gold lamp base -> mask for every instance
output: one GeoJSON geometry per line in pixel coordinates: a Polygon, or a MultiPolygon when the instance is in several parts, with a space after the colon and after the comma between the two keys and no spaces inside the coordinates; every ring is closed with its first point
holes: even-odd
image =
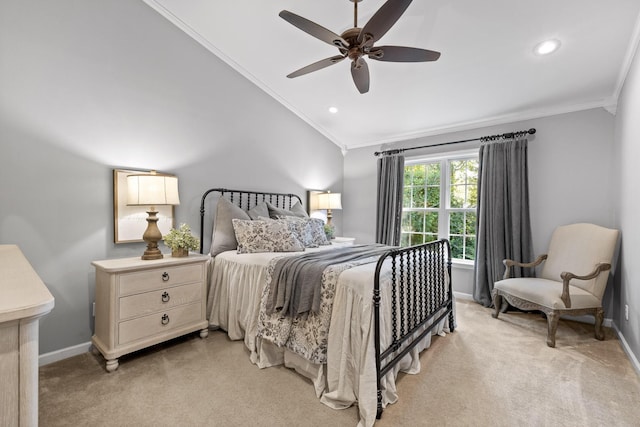
{"type": "Polygon", "coordinates": [[[147,248],[141,258],[143,260],[149,260],[162,259],[163,255],[158,247],[158,241],[162,240],[162,235],[157,225],[158,217],[154,207],[152,207],[148,212],[148,217],[147,219],[148,225],[143,235],[143,239],[147,244],[147,248]]]}

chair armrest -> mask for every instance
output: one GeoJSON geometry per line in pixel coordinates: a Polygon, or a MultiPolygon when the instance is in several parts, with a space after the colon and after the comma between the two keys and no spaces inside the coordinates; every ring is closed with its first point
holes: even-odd
{"type": "Polygon", "coordinates": [[[503,280],[510,278],[511,266],[528,267],[534,267],[540,264],[547,259],[547,254],[541,254],[535,261],[528,263],[523,263],[509,259],[504,259],[503,262],[506,268],[503,276],[503,280]]]}
{"type": "Polygon", "coordinates": [[[570,272],[562,272],[560,275],[563,281],[563,290],[561,298],[567,308],[571,308],[571,303],[569,291],[569,284],[570,280],[574,279],[583,280],[589,280],[594,278],[598,276],[602,271],[606,271],[611,269],[611,264],[607,263],[598,263],[595,269],[590,273],[586,275],[581,276],[570,272]]]}

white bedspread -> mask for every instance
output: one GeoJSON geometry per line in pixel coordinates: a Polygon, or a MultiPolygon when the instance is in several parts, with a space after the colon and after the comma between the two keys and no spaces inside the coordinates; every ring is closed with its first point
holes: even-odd
{"type": "MultiPolygon", "coordinates": [[[[360,418],[359,426],[373,426],[376,417],[377,401],[374,336],[373,293],[373,281],[376,263],[361,265],[344,271],[340,274],[336,288],[328,340],[326,365],[313,363],[284,348],[280,348],[257,336],[259,310],[262,292],[266,278],[266,268],[272,258],[283,256],[295,256],[296,253],[277,253],[237,254],[234,250],[217,255],[209,265],[209,289],[207,310],[211,327],[224,329],[232,340],[243,340],[250,353],[251,361],[261,368],[284,364],[312,380],[317,395],[324,404],[336,409],[342,409],[358,403],[360,418]]],[[[420,369],[419,353],[430,345],[432,335],[428,335],[383,380],[383,406],[395,402],[397,398],[395,379],[399,370],[409,373],[417,373],[420,369]]],[[[382,291],[381,307],[383,313],[388,311],[390,296],[382,291]]],[[[391,336],[389,323],[383,320],[382,335],[386,337],[391,336]]],[[[442,333],[447,324],[447,318],[435,328],[434,333],[442,333]]],[[[389,344],[383,339],[382,348],[389,344]]],[[[325,250],[330,247],[306,250],[325,250]]]]}

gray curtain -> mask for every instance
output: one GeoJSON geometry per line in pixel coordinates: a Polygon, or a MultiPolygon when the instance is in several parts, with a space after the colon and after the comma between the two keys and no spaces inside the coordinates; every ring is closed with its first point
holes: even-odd
{"type": "MultiPolygon", "coordinates": [[[[475,301],[487,307],[492,306],[491,293],[494,282],[502,279],[505,267],[502,262],[505,258],[526,262],[534,261],[529,210],[527,151],[528,142],[527,138],[482,144],[479,154],[477,240],[473,296],[475,301]]],[[[514,268],[514,277],[524,277],[536,274],[532,269],[514,268]]]]}
{"type": "Polygon", "coordinates": [[[400,242],[402,211],[404,168],[404,156],[398,155],[383,155],[378,161],[377,200],[376,233],[376,242],[384,244],[398,246],[400,242]]]}

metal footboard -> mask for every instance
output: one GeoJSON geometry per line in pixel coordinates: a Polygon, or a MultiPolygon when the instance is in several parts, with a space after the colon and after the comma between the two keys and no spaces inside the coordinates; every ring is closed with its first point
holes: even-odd
{"type": "Polygon", "coordinates": [[[373,297],[374,311],[376,367],[377,375],[377,419],[381,417],[383,409],[381,384],[383,378],[398,362],[445,318],[449,316],[449,328],[452,333],[455,326],[453,307],[453,297],[451,283],[451,258],[448,240],[442,239],[437,241],[410,247],[391,250],[381,257],[376,265],[373,297]],[[386,348],[382,348],[381,311],[382,287],[390,286],[390,313],[384,314],[391,317],[391,337],[384,337],[385,341],[392,342],[386,348]],[[381,275],[388,278],[388,285],[381,279],[381,275]]]}

